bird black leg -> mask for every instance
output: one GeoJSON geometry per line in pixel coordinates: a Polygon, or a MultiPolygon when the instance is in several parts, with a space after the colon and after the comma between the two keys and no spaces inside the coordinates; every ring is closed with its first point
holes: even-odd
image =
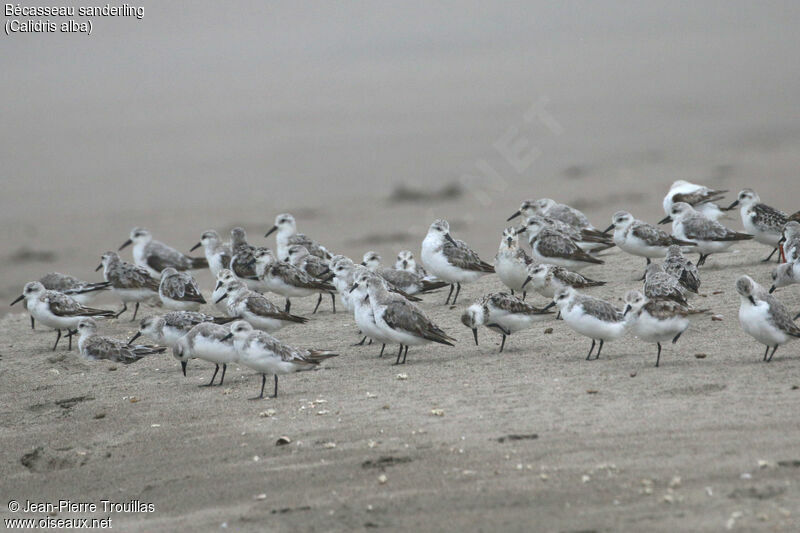
{"type": "Polygon", "coordinates": [[[379,357],[382,357],[386,346],[386,344],[382,344],[381,353],[380,351],[379,357]]]}
{"type": "Polygon", "coordinates": [[[266,380],[266,374],[262,374],[262,382],[260,395],[256,397],[250,398],[248,399],[251,400],[258,400],[263,399],[264,391],[266,380]]]}
{"type": "Polygon", "coordinates": [[[72,340],[73,332],[68,329],[67,331],[68,331],[67,337],[68,339],[68,351],[71,351],[72,340]]]}
{"type": "Polygon", "coordinates": [[[134,322],[136,318],[140,304],[140,302],[136,302],[135,308],[133,316],[131,320],[131,322],[134,322]]]}
{"type": "Polygon", "coordinates": [[[502,353],[504,348],[504,346],[506,339],[506,335],[504,334],[502,334],[502,338],[501,345],[499,352],[500,353],[502,353]]]}
{"type": "Polygon", "coordinates": [[[595,360],[599,359],[600,355],[602,349],[604,344],[604,340],[600,339],[598,350],[595,357],[595,360]]]}
{"type": "Polygon", "coordinates": [[[460,293],[460,289],[461,289],[460,283],[458,283],[456,284],[457,290],[456,288],[456,293],[453,299],[452,305],[456,305],[456,301],[460,293]]]}
{"type": "Polygon", "coordinates": [[[523,291],[522,294],[522,300],[524,301],[526,298],[527,291],[523,291]]]}
{"type": "Polygon", "coordinates": [[[219,364],[215,364],[215,370],[210,381],[206,384],[202,385],[199,386],[201,387],[211,387],[219,370],[219,364]]]}
{"type": "Polygon", "coordinates": [[[657,346],[658,348],[656,365],[654,366],[658,367],[659,365],[660,360],[660,356],[662,348],[660,342],[657,342],[657,346]]]}
{"type": "Polygon", "coordinates": [[[772,352],[769,357],[766,361],[770,363],[778,347],[778,345],[775,345],[772,352]]]}
{"type": "Polygon", "coordinates": [[[289,298],[286,298],[285,305],[285,313],[290,313],[291,303],[289,298]]]}
{"type": "Polygon", "coordinates": [[[394,365],[399,365],[400,363],[400,359],[402,355],[403,351],[403,345],[401,344],[399,348],[399,351],[395,362],[394,365]]]}
{"type": "Polygon", "coordinates": [[[762,359],[762,361],[767,361],[767,356],[770,348],[771,347],[767,345],[764,355],[762,359]]]}
{"type": "Polygon", "coordinates": [[[335,314],[336,312],[336,300],[335,295],[334,293],[330,293],[330,294],[332,301],[332,313],[335,314]]]}
{"type": "Polygon", "coordinates": [[[646,265],[648,265],[648,267],[651,263],[651,259],[648,257],[646,257],[646,265]]]}
{"type": "Polygon", "coordinates": [[[672,344],[676,344],[678,340],[681,336],[683,332],[679,332],[672,340],[672,344]]]}
{"type": "Polygon", "coordinates": [[[278,392],[278,376],[276,373],[274,376],[274,393],[273,398],[277,398],[278,392]]]}
{"type": "Polygon", "coordinates": [[[313,314],[315,314],[317,311],[321,303],[322,299],[322,293],[319,293],[319,296],[315,307],[312,313],[313,314]]]}
{"type": "Polygon", "coordinates": [[[556,320],[561,320],[561,311],[559,310],[556,317],[556,320]]]}
{"type": "Polygon", "coordinates": [[[373,341],[373,340],[374,339],[370,338],[368,343],[367,344],[368,346],[372,345],[373,341]]]}
{"type": "Polygon", "coordinates": [[[697,266],[699,267],[700,266],[704,265],[706,260],[708,256],[708,254],[700,254],[700,255],[697,266]]]}
{"type": "Polygon", "coordinates": [[[367,338],[367,336],[364,336],[360,342],[353,344],[353,346],[363,346],[367,338]]]}
{"type": "Polygon", "coordinates": [[[592,353],[595,347],[596,342],[593,338],[592,341],[592,343],[590,349],[590,350],[586,358],[586,360],[590,360],[592,353]]]}
{"type": "MultiPolygon", "coordinates": [[[[774,254],[778,251],[779,251],[779,248],[777,247],[773,249],[767,258],[762,260],[762,262],[769,262],[774,254]]],[[[778,262],[780,262],[780,253],[778,257],[778,262]]]]}
{"type": "Polygon", "coordinates": [[[53,347],[53,351],[55,351],[61,337],[61,329],[57,330],[57,338],[53,347]]]}
{"type": "Polygon", "coordinates": [[[123,308],[113,317],[118,318],[127,310],[127,303],[125,302],[123,302],[123,308]]]}
{"type": "Polygon", "coordinates": [[[512,289],[511,288],[510,292],[513,297],[514,294],[514,290],[512,289]]]}
{"type": "Polygon", "coordinates": [[[31,329],[35,329],[35,320],[33,316],[31,316],[30,319],[31,325],[31,329]]]}
{"type": "Polygon", "coordinates": [[[225,363],[223,363],[223,368],[221,377],[220,381],[218,385],[221,386],[222,386],[224,379],[225,374],[226,372],[227,364],[225,363]]]}
{"type": "Polygon", "coordinates": [[[445,302],[445,305],[448,305],[450,300],[450,298],[453,293],[455,285],[453,284],[450,285],[450,290],[448,294],[447,298],[445,302]]]}
{"type": "Polygon", "coordinates": [[[403,359],[402,364],[404,364],[406,363],[406,359],[409,347],[410,346],[406,345],[404,351],[403,359]]]}

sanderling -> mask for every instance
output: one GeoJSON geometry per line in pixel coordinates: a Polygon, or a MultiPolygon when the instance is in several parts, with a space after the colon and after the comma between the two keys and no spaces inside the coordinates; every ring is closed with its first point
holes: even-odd
{"type": "Polygon", "coordinates": [[[414,273],[423,278],[428,276],[427,272],[424,267],[416,262],[414,255],[411,251],[406,250],[402,250],[398,252],[395,268],[399,270],[403,270],[414,273]]]}
{"type": "Polygon", "coordinates": [[[651,258],[663,258],[669,246],[677,244],[683,246],[694,246],[693,242],[679,240],[655,226],[643,221],[635,219],[629,212],[619,211],[612,216],[612,223],[605,231],[607,232],[614,228],[613,239],[615,244],[626,253],[646,258],[646,265],[651,264],[651,258]]]}
{"type": "MultiPolygon", "coordinates": [[[[84,317],[111,317],[115,315],[113,311],[90,308],[82,305],[69,296],[57,291],[45,289],[41,282],[29,282],[24,286],[23,293],[10,304],[13,305],[20,301],[25,300],[28,313],[42,324],[53,329],[57,330],[57,338],[52,350],[55,351],[62,334],[60,330],[64,329],[70,332],[84,317]]],[[[71,349],[71,334],[68,349],[71,349]]]]}
{"type": "Polygon", "coordinates": [[[97,324],[93,318],[82,318],[77,325],[77,330],[79,334],[78,347],[82,356],[91,360],[107,360],[118,363],[131,364],[146,356],[162,353],[168,349],[163,346],[141,345],[130,345],[120,340],[103,336],[97,335],[97,324]]]}
{"type": "MultiPolygon", "coordinates": [[[[265,289],[285,297],[285,311],[289,313],[291,306],[290,297],[305,297],[317,294],[331,293],[335,291],[335,287],[329,283],[321,281],[312,277],[302,270],[288,262],[277,260],[270,249],[258,249],[254,255],[257,278],[265,289]]],[[[321,301],[319,298],[312,314],[316,312],[321,301]]],[[[335,314],[335,299],[332,306],[335,314]]]]}
{"type": "MultiPolygon", "coordinates": [[[[599,252],[615,246],[612,236],[598,230],[583,228],[577,228],[564,222],[547,216],[533,215],[526,218],[522,225],[516,231],[522,235],[527,235],[527,227],[535,221],[540,223],[545,228],[550,229],[565,235],[574,241],[583,250],[589,252],[599,252]]],[[[529,245],[535,240],[535,237],[529,236],[529,245]]]]}
{"type": "MultiPolygon", "coordinates": [[[[362,334],[374,341],[382,344],[379,357],[383,356],[386,344],[393,344],[395,341],[376,324],[373,310],[369,298],[367,283],[370,278],[375,278],[381,281],[385,284],[385,280],[363,267],[356,267],[354,279],[351,285],[352,292],[350,293],[354,308],[354,318],[356,323],[362,334]]],[[[364,343],[363,338],[359,345],[364,343]]]]}
{"type": "Polygon", "coordinates": [[[245,282],[250,289],[257,289],[259,285],[258,281],[253,279],[256,275],[254,254],[257,248],[248,243],[245,230],[241,227],[236,227],[231,230],[231,245],[232,253],[230,265],[230,270],[239,278],[245,282]]]}
{"type": "Polygon", "coordinates": [[[512,297],[516,291],[521,292],[523,301],[526,296],[526,291],[522,288],[528,276],[528,266],[535,264],[533,260],[523,249],[519,247],[519,239],[518,234],[515,228],[511,227],[505,229],[499,246],[498,252],[494,259],[494,265],[495,271],[499,278],[511,291],[512,297]]]}
{"type": "Polygon", "coordinates": [[[736,280],[736,288],[740,296],[739,320],[743,330],[767,347],[762,360],[769,362],[779,346],[800,337],[800,328],[793,321],[786,307],[774,297],[766,292],[762,287],[748,276],[742,276],[736,280]],[[770,347],[774,348],[771,355],[767,356],[770,347]]]}
{"type": "Polygon", "coordinates": [[[752,189],[744,189],[739,192],[737,199],[727,209],[732,209],[741,205],[740,212],[743,225],[746,232],[752,235],[755,241],[771,246],[773,249],[764,262],[769,261],[774,253],[779,251],[779,242],[782,237],[783,229],[788,220],[788,214],[763,203],[761,203],[760,198],[752,189]]]}
{"type": "MultiPolygon", "coordinates": [[[[394,294],[388,291],[383,280],[374,277],[370,277],[365,281],[376,324],[391,341],[400,345],[400,349],[395,364],[405,364],[409,346],[415,346],[434,342],[450,346],[456,340],[449,336],[429,319],[420,308],[400,295],[394,294]]],[[[350,290],[355,291],[360,285],[357,281],[350,290]]]]}
{"type": "Polygon", "coordinates": [[[566,223],[576,228],[581,229],[595,230],[596,229],[582,212],[565,204],[560,204],[549,198],[544,198],[534,201],[528,200],[523,202],[519,210],[512,214],[507,220],[509,221],[521,215],[528,217],[536,215],[546,216],[566,223]]]}
{"type": "Polygon", "coordinates": [[[288,325],[306,323],[309,319],[295,315],[282,310],[276,306],[262,294],[248,289],[246,285],[240,281],[231,281],[223,286],[224,294],[216,301],[227,300],[227,311],[229,315],[246,320],[255,327],[270,332],[274,332],[288,325]]]}
{"type": "Polygon", "coordinates": [[[221,298],[226,292],[226,285],[230,282],[235,281],[239,281],[250,287],[245,281],[240,279],[229,269],[222,269],[218,274],[216,278],[216,283],[210,299],[216,308],[225,313],[228,313],[228,306],[226,300],[221,298]]]}
{"type": "Polygon", "coordinates": [[[769,290],[770,294],[774,292],[776,289],[798,283],[800,283],[800,257],[791,262],[784,263],[777,266],[771,275],[773,282],[769,290]]]}
{"type": "MultiPolygon", "coordinates": [[[[60,292],[69,296],[82,305],[88,305],[94,298],[99,293],[110,288],[110,283],[106,282],[86,282],[72,276],[56,272],[52,272],[44,275],[39,281],[46,289],[60,292]]],[[[35,329],[35,319],[31,314],[31,329],[35,329]]]]}
{"type": "MultiPolygon", "coordinates": [[[[289,262],[312,277],[321,281],[330,281],[332,275],[328,261],[317,256],[311,255],[306,247],[299,245],[291,245],[288,249],[289,262]]],[[[332,308],[335,313],[335,294],[331,291],[332,308]]],[[[319,293],[316,309],[320,304],[324,293],[319,293]]]]}
{"type": "Polygon", "coordinates": [[[659,366],[662,348],[661,343],[671,339],[674,345],[689,326],[688,316],[690,312],[687,308],[674,301],[649,299],[638,291],[632,290],[625,295],[626,306],[623,314],[626,318],[633,334],[644,341],[657,344],[657,358],[655,366],[659,366]]]}
{"type": "Polygon", "coordinates": [[[718,222],[708,218],[695,210],[689,204],[682,202],[674,203],[671,209],[671,217],[673,221],[673,235],[682,240],[695,242],[695,248],[691,251],[697,251],[700,255],[697,266],[702,266],[709,255],[725,251],[737,241],[753,239],[752,235],[736,232],[727,228],[718,222]]]}
{"type": "Polygon", "coordinates": [[[159,287],[160,281],[151,275],[150,271],[141,267],[122,261],[116,252],[107,252],[103,254],[101,263],[95,270],[103,269],[103,275],[105,280],[111,283],[112,292],[122,300],[123,308],[116,314],[117,318],[127,310],[127,303],[135,302],[135,308],[132,321],[134,321],[141,302],[158,298],[159,287]]]}
{"type": "Polygon", "coordinates": [[[593,340],[586,360],[590,359],[596,343],[599,339],[599,345],[595,359],[599,358],[604,342],[615,340],[625,334],[627,327],[622,312],[604,300],[579,293],[573,287],[563,287],[556,292],[553,303],[545,307],[545,310],[555,304],[559,307],[562,318],[569,327],[578,333],[593,340]]]}
{"type": "Polygon", "coordinates": [[[199,242],[190,249],[190,252],[202,246],[204,248],[204,252],[210,271],[215,278],[222,269],[230,268],[230,264],[232,255],[232,249],[230,243],[223,243],[219,234],[214,230],[207,230],[202,234],[199,242]]]}
{"type": "Polygon", "coordinates": [[[159,296],[165,307],[176,310],[193,311],[206,302],[195,279],[189,273],[183,272],[179,272],[171,267],[169,267],[163,270],[159,287],[159,296]]]}
{"type": "Polygon", "coordinates": [[[264,235],[267,237],[277,230],[276,241],[276,249],[279,260],[287,261],[288,255],[288,248],[292,245],[300,245],[306,247],[311,254],[327,260],[331,258],[332,254],[323,246],[309,238],[303,234],[297,233],[296,221],[292,215],[287,213],[276,215],[274,226],[264,235]]]}
{"type": "Polygon", "coordinates": [[[579,270],[595,264],[604,264],[604,261],[593,256],[583,250],[571,239],[562,233],[547,228],[538,221],[534,220],[527,227],[527,231],[531,239],[532,254],[535,261],[561,266],[570,270],[579,270]]]}
{"type": "Polygon", "coordinates": [[[422,260],[428,271],[437,278],[450,284],[450,291],[444,305],[449,303],[454,287],[457,288],[453,302],[455,306],[461,287],[461,283],[474,282],[483,275],[494,272],[494,268],[479,258],[478,254],[471,250],[465,242],[453,239],[449,232],[449,223],[442,219],[438,219],[432,223],[422,244],[421,251],[422,260]]]}
{"type": "Polygon", "coordinates": [[[684,291],[681,284],[677,278],[666,272],[661,264],[655,263],[651,263],[646,269],[643,290],[644,294],[648,299],[653,300],[665,299],[674,301],[684,306],[688,306],[684,291]]]}
{"type": "Polygon", "coordinates": [[[514,296],[501,292],[488,294],[477,300],[465,310],[461,317],[462,323],[472,330],[476,345],[478,345],[478,327],[482,325],[496,331],[502,335],[502,339],[499,352],[503,353],[506,337],[517,331],[531,327],[534,323],[548,318],[552,313],[535,307],[514,296]]]}
{"type": "Polygon", "coordinates": [[[262,378],[261,392],[259,396],[251,399],[263,399],[266,380],[266,374],[273,374],[275,386],[273,398],[277,397],[278,387],[278,375],[313,369],[325,360],[339,355],[333,351],[300,349],[284,344],[264,331],[255,330],[247,321],[237,321],[230,325],[231,333],[222,339],[233,338],[239,362],[261,374],[262,378]]]}
{"type": "Polygon", "coordinates": [[[181,271],[186,270],[206,268],[210,265],[204,257],[190,257],[158,241],[152,239],[152,235],[148,230],[141,228],[134,228],[130,234],[130,238],[119,247],[119,251],[132,244],[134,263],[139,266],[148,270],[157,279],[163,269],[171,267],[181,271]]]}
{"type": "Polygon", "coordinates": [[[793,220],[791,220],[784,225],[782,238],[778,245],[782,245],[786,262],[793,262],[799,258],[800,258],[800,222],[793,220]]]}
{"type": "Polygon", "coordinates": [[[210,381],[205,386],[212,386],[221,364],[223,368],[219,386],[223,384],[228,363],[237,362],[238,356],[231,337],[229,327],[209,322],[203,322],[196,325],[178,340],[173,347],[173,356],[180,361],[183,373],[185,377],[188,360],[194,358],[198,358],[215,364],[215,370],[210,381]]]}
{"type": "Polygon", "coordinates": [[[586,277],[578,273],[570,271],[562,267],[550,264],[534,264],[529,267],[527,273],[528,275],[522,287],[530,286],[539,294],[551,300],[554,298],[555,294],[560,288],[567,287],[578,289],[606,285],[605,281],[596,281],[586,277]]]}
{"type": "Polygon", "coordinates": [[[675,203],[682,202],[689,204],[705,216],[713,220],[717,220],[724,215],[727,210],[719,207],[715,202],[721,200],[728,191],[726,190],[715,190],[704,186],[691,183],[684,180],[677,180],[671,186],[667,194],[664,198],[662,204],[666,217],[659,222],[660,225],[670,221],[671,211],[672,207],[675,203]]]}
{"type": "Polygon", "coordinates": [[[363,256],[361,265],[382,278],[392,287],[401,291],[407,295],[411,295],[425,293],[436,290],[449,285],[448,282],[427,280],[414,273],[393,268],[386,268],[381,265],[381,257],[376,251],[368,251],[363,256]]]}
{"type": "Polygon", "coordinates": [[[142,335],[149,337],[159,344],[171,347],[184,335],[197,324],[208,322],[218,324],[225,324],[233,321],[236,317],[217,317],[194,311],[172,311],[160,316],[147,317],[141,320],[139,330],[129,339],[128,344],[130,344],[142,335]]]}
{"type": "Polygon", "coordinates": [[[662,266],[667,273],[675,277],[685,289],[693,293],[697,294],[700,286],[700,280],[697,268],[692,262],[684,257],[679,245],[672,245],[668,247],[664,262],[662,266]]]}
{"type": "Polygon", "coordinates": [[[350,292],[354,279],[355,265],[353,261],[345,256],[341,255],[335,255],[330,262],[330,266],[333,276],[330,281],[335,287],[346,310],[354,312],[354,304],[351,297],[350,292]]]}

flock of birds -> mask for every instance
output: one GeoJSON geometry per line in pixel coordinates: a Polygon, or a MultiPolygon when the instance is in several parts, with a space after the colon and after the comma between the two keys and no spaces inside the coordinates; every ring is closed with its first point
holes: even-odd
{"type": "Polygon", "coordinates": [[[381,343],[381,357],[387,345],[399,345],[395,364],[405,364],[409,348],[432,342],[452,346],[456,340],[435,324],[416,303],[421,295],[450,286],[445,305],[455,306],[463,286],[493,272],[510,291],[487,294],[467,307],[460,321],[472,331],[476,345],[481,325],[501,334],[501,353],[509,335],[552,317],[555,306],[567,327],[592,340],[587,359],[599,358],[604,344],[629,333],[656,346],[658,367],[663,341],[675,343],[690,325],[689,316],[707,312],[688,303],[701,284],[698,269],[710,254],[724,252],[737,242],[752,239],[771,248],[767,261],[777,252],[779,265],[772,273],[773,284],[768,291],[747,275],[735,281],[741,300],[739,319],[744,331],[766,346],[763,361],[770,361],[778,347],[800,336],[800,329],[785,306],[771,294],[777,288],[800,282],[800,212],[790,216],[761,202],[756,192],[744,188],[730,206],[722,208],[717,203],[728,192],[677,180],[662,201],[666,216],[659,224],[672,222],[672,234],[622,211],[615,213],[608,228],[600,231],[578,210],[550,199],[526,201],[508,220],[522,217],[522,225],[505,228],[493,265],[483,260],[465,242],[452,238],[447,220],[433,221],[421,245],[421,266],[410,251],[400,251],[394,267],[383,266],[379,254],[367,251],[359,264],[298,233],[294,217],[280,213],[265,238],[276,232],[276,250],[249,245],[244,228],[233,228],[229,244],[214,230],[205,231],[191,251],[203,247],[205,257],[191,257],[153,239],[149,231],[136,227],[118,251],[132,244],[133,263],[125,262],[117,252],[104,252],[100,263],[105,282],[89,283],[55,272],[28,283],[13,304],[23,300],[34,329],[36,321],[57,331],[55,350],[65,330],[71,348],[73,335],[79,335],[78,346],[83,357],[129,363],[171,348],[185,375],[187,362],[194,357],[216,364],[208,386],[212,386],[222,365],[221,386],[228,363],[237,362],[263,375],[259,398],[263,398],[268,374],[274,376],[274,397],[278,392],[278,375],[313,369],[336,352],[291,347],[271,335],[284,327],[305,324],[309,319],[291,313],[291,298],[318,296],[314,314],[328,295],[335,314],[337,298],[354,319],[365,341],[381,343]],[[646,258],[643,290],[626,293],[624,310],[583,291],[604,284],[578,272],[604,263],[601,252],[615,246],[629,255],[646,258]],[[141,319],[137,333],[127,341],[99,335],[97,319],[120,316],[134,303],[133,322],[142,303],[157,301],[171,312],[141,319]],[[214,316],[197,311],[206,301],[190,270],[209,268],[217,280],[210,300],[224,315],[214,316]],[[121,300],[122,308],[115,312],[86,306],[97,293],[108,290],[121,300]],[[739,206],[745,232],[733,231],[718,221],[726,212],[739,206]],[[541,309],[525,301],[531,289],[552,301],[541,309]],[[273,293],[285,299],[282,309],[264,294],[273,293]],[[141,335],[153,339],[158,345],[134,344],[141,335]],[[699,253],[697,265],[683,255],[688,252],[699,253]],[[530,255],[520,244],[521,237],[529,241],[530,255]]]}

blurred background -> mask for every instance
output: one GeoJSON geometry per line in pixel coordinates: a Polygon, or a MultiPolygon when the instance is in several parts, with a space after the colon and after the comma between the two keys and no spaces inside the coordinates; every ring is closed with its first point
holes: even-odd
{"type": "MultiPolygon", "coordinates": [[[[300,229],[337,251],[359,258],[366,249],[378,249],[388,262],[401,247],[417,252],[431,218],[449,217],[455,235],[474,244],[486,259],[493,257],[505,219],[526,198],[551,197],[583,209],[598,226],[605,227],[615,209],[624,208],[651,222],[662,216],[660,201],[672,180],[685,179],[724,189],[755,188],[766,202],[792,212],[800,208],[800,60],[800,4],[792,2],[472,2],[227,2],[144,2],[144,19],[95,17],[93,34],[3,34],[0,55],[0,175],[2,179],[0,222],[1,297],[14,298],[24,282],[56,269],[93,280],[101,252],[119,247],[133,226],[146,226],[157,238],[187,252],[205,229],[245,225],[254,244],[275,246],[262,237],[280,211],[294,213],[300,229]],[[502,147],[512,145],[523,155],[524,163],[510,161],[502,147]]],[[[737,214],[727,222],[741,228],[737,214]]]]}

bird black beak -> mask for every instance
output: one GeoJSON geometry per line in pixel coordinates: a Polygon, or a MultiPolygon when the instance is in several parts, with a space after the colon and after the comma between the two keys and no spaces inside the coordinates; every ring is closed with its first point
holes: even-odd
{"type": "Polygon", "coordinates": [[[183,372],[184,377],[186,377],[186,375],[187,361],[181,361],[182,372],[183,372]]]}
{"type": "Polygon", "coordinates": [[[359,286],[358,283],[354,283],[351,287],[349,291],[351,293],[359,286]]]}
{"type": "Polygon", "coordinates": [[[220,280],[219,280],[216,285],[214,290],[216,291],[217,290],[223,285],[223,282],[220,280]]]}
{"type": "Polygon", "coordinates": [[[671,222],[672,222],[672,218],[669,215],[665,217],[658,222],[659,225],[664,224],[671,222]]]}
{"type": "Polygon", "coordinates": [[[127,246],[131,245],[133,241],[129,238],[119,247],[118,251],[120,251],[127,247],[127,246]]]}
{"type": "Polygon", "coordinates": [[[626,305],[626,306],[623,313],[623,317],[627,315],[631,309],[631,307],[630,305],[626,305]]]}
{"type": "Polygon", "coordinates": [[[477,328],[472,328],[472,330],[476,346],[479,345],[478,338],[478,332],[477,328]]]}
{"type": "Polygon", "coordinates": [[[100,264],[96,267],[95,272],[96,272],[103,268],[103,264],[102,263],[100,264]]]}
{"type": "Polygon", "coordinates": [[[528,282],[530,282],[532,278],[531,276],[528,276],[525,280],[521,286],[521,289],[525,289],[524,288],[528,282]]]}
{"type": "Polygon", "coordinates": [[[407,261],[403,261],[402,263],[403,269],[406,269],[408,267],[408,263],[407,261]]]}
{"type": "Polygon", "coordinates": [[[517,217],[521,215],[521,212],[522,211],[518,210],[506,219],[508,220],[506,221],[510,221],[517,217]]]}
{"type": "Polygon", "coordinates": [[[795,321],[799,318],[800,318],[800,313],[799,313],[792,319],[795,321]]]}
{"type": "Polygon", "coordinates": [[[215,303],[219,303],[220,302],[226,298],[227,298],[227,293],[224,294],[216,300],[215,299],[215,303]]]}
{"type": "Polygon", "coordinates": [[[780,246],[786,242],[786,236],[784,235],[782,235],[780,240],[778,242],[778,246],[780,246]]]}
{"type": "Polygon", "coordinates": [[[12,306],[14,305],[25,298],[25,296],[23,295],[18,296],[13,302],[11,302],[10,306],[12,306]]]}
{"type": "Polygon", "coordinates": [[[279,228],[276,226],[272,226],[265,235],[265,238],[268,237],[279,228]]]}
{"type": "Polygon", "coordinates": [[[131,337],[127,343],[129,345],[133,343],[133,341],[140,337],[142,333],[140,331],[131,337]]]}
{"type": "Polygon", "coordinates": [[[455,241],[448,232],[444,236],[446,240],[450,242],[451,244],[456,245],[455,241]]]}
{"type": "Polygon", "coordinates": [[[737,199],[724,210],[729,210],[734,208],[738,206],[739,204],[739,200],[737,199]]]}
{"type": "Polygon", "coordinates": [[[233,337],[233,333],[229,333],[221,339],[221,342],[227,341],[229,339],[233,337]]]}
{"type": "Polygon", "coordinates": [[[615,226],[616,225],[612,224],[601,233],[606,234],[614,228],[615,226]]]}
{"type": "Polygon", "coordinates": [[[752,305],[757,305],[755,300],[751,294],[748,298],[752,305]]]}
{"type": "Polygon", "coordinates": [[[193,246],[190,250],[190,252],[191,252],[202,246],[202,244],[203,243],[199,242],[193,246]]]}
{"type": "Polygon", "coordinates": [[[771,294],[775,291],[777,287],[774,284],[770,287],[769,292],[771,294]]]}
{"type": "Polygon", "coordinates": [[[550,309],[556,305],[555,301],[551,302],[542,309],[542,311],[546,311],[550,309]]]}

